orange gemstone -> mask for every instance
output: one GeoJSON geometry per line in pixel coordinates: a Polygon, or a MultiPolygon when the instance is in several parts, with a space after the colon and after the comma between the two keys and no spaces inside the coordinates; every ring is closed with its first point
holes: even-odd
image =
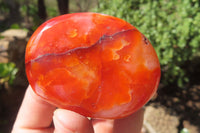
{"type": "Polygon", "coordinates": [[[158,58],[155,51],[149,41],[133,26],[121,19],[106,15],[94,13],[75,13],[60,16],[52,19],[46,22],[38,28],[29,40],[26,50],[26,56],[25,60],[26,66],[26,71],[29,82],[35,92],[45,100],[60,108],[69,109],[86,116],[97,118],[121,118],[131,114],[143,106],[153,95],[157,89],[160,78],[160,66],[158,58]]]}

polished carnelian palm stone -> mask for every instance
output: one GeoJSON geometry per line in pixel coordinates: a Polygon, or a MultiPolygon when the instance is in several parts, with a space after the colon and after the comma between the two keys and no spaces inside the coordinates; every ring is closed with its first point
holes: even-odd
{"type": "Polygon", "coordinates": [[[68,109],[79,113],[85,116],[97,118],[121,118],[131,114],[143,106],[152,96],[156,92],[160,78],[160,66],[158,58],[154,49],[146,37],[133,26],[121,19],[106,15],[94,13],[75,13],[60,16],[50,20],[41,25],[34,33],[27,44],[25,61],[26,67],[26,71],[29,82],[36,94],[37,94],[50,103],[60,108],[68,109]]]}

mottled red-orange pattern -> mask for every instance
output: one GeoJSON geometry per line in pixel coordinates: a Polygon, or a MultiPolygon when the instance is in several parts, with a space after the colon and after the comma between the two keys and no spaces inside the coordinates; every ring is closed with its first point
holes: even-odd
{"type": "Polygon", "coordinates": [[[75,13],[60,16],[50,20],[41,25],[34,33],[27,44],[25,61],[26,65],[26,71],[29,82],[35,92],[45,100],[60,108],[70,109],[83,115],[96,118],[121,118],[131,114],[143,106],[150,99],[157,89],[160,78],[160,66],[158,58],[154,49],[146,37],[133,26],[121,19],[106,15],[94,13],[75,13]]]}

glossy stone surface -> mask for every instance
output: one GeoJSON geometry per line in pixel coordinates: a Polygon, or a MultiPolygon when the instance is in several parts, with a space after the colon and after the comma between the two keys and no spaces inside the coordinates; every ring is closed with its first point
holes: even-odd
{"type": "Polygon", "coordinates": [[[26,56],[25,60],[26,66],[26,71],[29,82],[35,92],[47,101],[58,107],[72,110],[86,116],[97,118],[121,118],[131,114],[143,106],[150,99],[157,89],[160,78],[160,64],[154,49],[146,37],[133,26],[121,19],[101,14],[93,13],[77,13],[60,16],[52,19],[46,22],[38,28],[29,40],[26,50],[26,56]]]}

